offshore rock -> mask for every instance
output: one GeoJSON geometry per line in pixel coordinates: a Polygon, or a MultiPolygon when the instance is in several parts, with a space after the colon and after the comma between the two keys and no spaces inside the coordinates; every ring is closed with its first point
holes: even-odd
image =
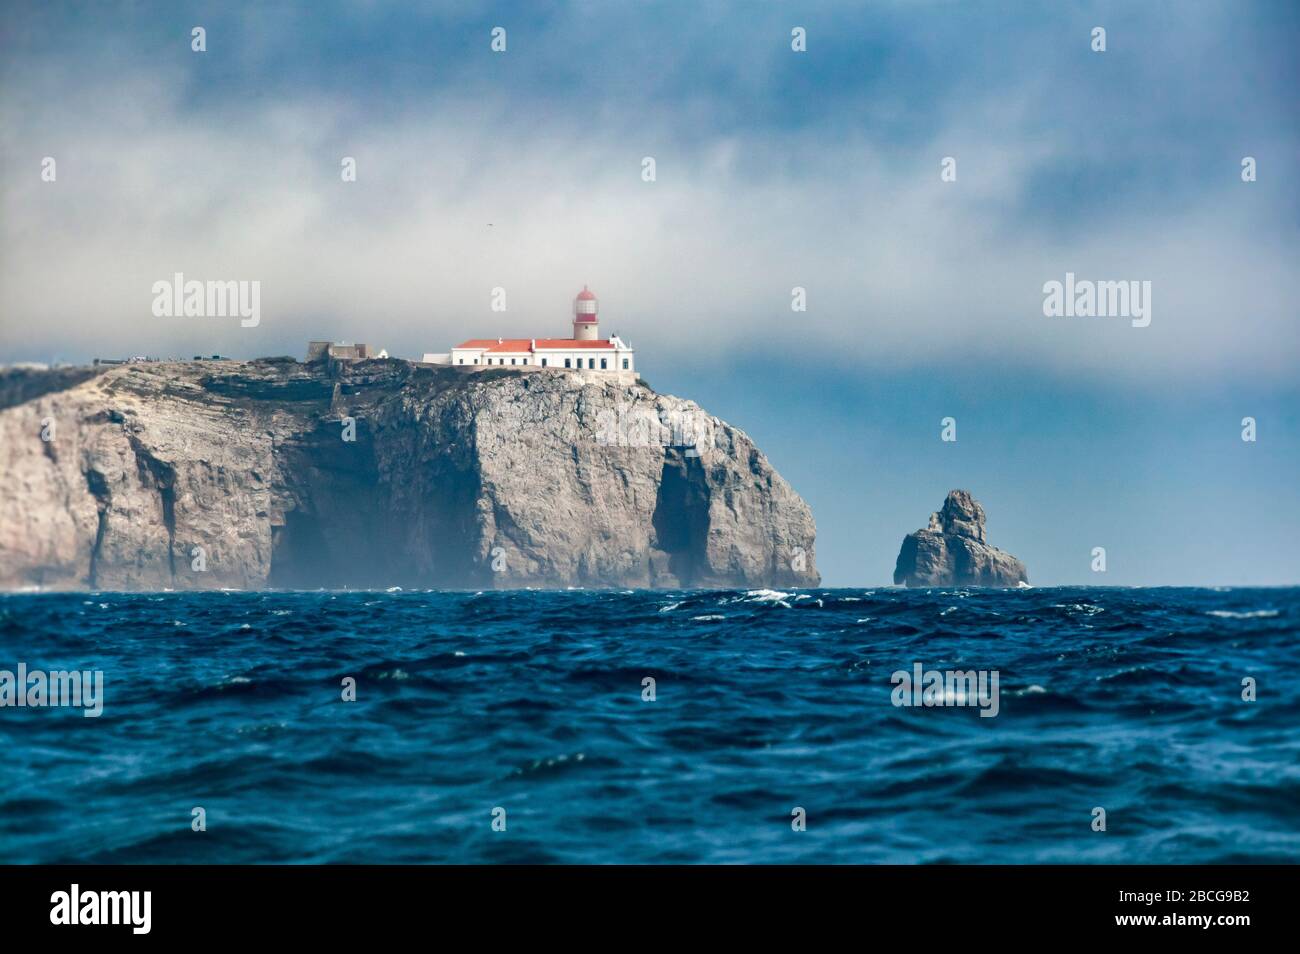
{"type": "Polygon", "coordinates": [[[286,358],[251,361],[135,363],[93,373],[14,382],[0,417],[0,588],[141,590],[287,587],[764,587],[817,585],[811,511],[744,433],[688,402],[619,377],[560,372],[434,368],[392,359],[307,366],[286,358]]]}
{"type": "Polygon", "coordinates": [[[894,583],[910,586],[969,586],[1014,587],[1027,580],[1027,571],[1019,559],[986,543],[985,511],[967,490],[954,490],[949,492],[941,510],[931,515],[928,527],[906,536],[899,553],[894,574],[894,583]]]}

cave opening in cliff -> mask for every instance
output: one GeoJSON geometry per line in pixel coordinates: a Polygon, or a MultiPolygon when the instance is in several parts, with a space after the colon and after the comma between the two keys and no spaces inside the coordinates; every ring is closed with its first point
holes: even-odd
{"type": "Polygon", "coordinates": [[[413,429],[394,429],[386,442],[376,444],[369,420],[359,417],[355,443],[338,440],[337,424],[326,422],[299,439],[278,447],[279,471],[289,476],[287,489],[295,504],[284,512],[283,523],[272,528],[272,557],[267,583],[275,588],[309,589],[481,586],[492,583],[493,573],[477,556],[479,478],[463,450],[442,444],[423,449],[404,441],[419,434],[413,429]]]}
{"type": "Polygon", "coordinates": [[[702,570],[706,565],[705,551],[709,527],[707,483],[700,458],[691,454],[687,448],[667,447],[652,522],[659,548],[669,555],[669,570],[682,586],[692,585],[700,580],[702,570]]]}
{"type": "Polygon", "coordinates": [[[272,527],[272,558],[267,582],[271,587],[291,589],[334,588],[348,584],[347,579],[339,579],[339,568],[335,567],[323,529],[318,518],[311,514],[296,510],[285,513],[283,526],[272,527]]]}
{"type": "Polygon", "coordinates": [[[267,583],[278,588],[331,589],[393,586],[400,569],[391,544],[384,494],[380,491],[372,435],[364,420],[359,419],[355,441],[340,440],[335,426],[326,421],[301,439],[278,448],[280,471],[294,476],[288,485],[295,505],[284,512],[283,525],[272,528],[272,554],[267,583]]]}

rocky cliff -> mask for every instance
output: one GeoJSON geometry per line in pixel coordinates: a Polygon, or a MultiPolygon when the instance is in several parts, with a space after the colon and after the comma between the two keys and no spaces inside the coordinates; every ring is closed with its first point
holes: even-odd
{"type": "Polygon", "coordinates": [[[929,526],[906,536],[901,547],[894,573],[894,583],[910,586],[978,586],[1013,587],[1027,580],[1026,568],[1016,557],[986,543],[985,511],[967,490],[949,491],[941,510],[931,515],[929,526]]]}
{"type": "Polygon", "coordinates": [[[90,373],[0,387],[0,544],[0,586],[137,590],[283,587],[748,586],[815,585],[814,525],[810,510],[745,434],[685,400],[656,393],[647,386],[570,373],[428,368],[397,360],[373,360],[334,369],[285,360],[141,363],[90,373]]]}

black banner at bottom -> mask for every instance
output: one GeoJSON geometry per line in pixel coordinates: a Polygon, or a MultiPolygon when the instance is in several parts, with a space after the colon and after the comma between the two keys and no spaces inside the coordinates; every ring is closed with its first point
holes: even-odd
{"type": "MultiPolygon", "coordinates": [[[[733,939],[800,933],[804,938],[847,929],[872,937],[925,939],[990,938],[988,931],[1048,930],[1043,939],[1107,933],[1187,938],[1195,934],[1227,944],[1261,928],[1276,932],[1290,924],[1294,912],[1283,912],[1293,890],[1295,869],[1283,866],[681,867],[98,866],[0,867],[0,927],[6,940],[35,935],[51,940],[163,939],[214,942],[287,938],[333,942],[400,935],[405,931],[456,929],[458,938],[569,935],[575,931],[620,929],[628,940],[682,928],[695,938],[715,934],[733,939]]],[[[600,934],[610,943],[621,935],[600,934]]]]}

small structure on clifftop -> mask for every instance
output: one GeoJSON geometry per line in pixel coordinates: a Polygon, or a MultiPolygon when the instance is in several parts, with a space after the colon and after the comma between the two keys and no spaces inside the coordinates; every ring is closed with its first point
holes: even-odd
{"type": "Polygon", "coordinates": [[[1027,581],[1027,572],[1022,562],[1013,556],[985,542],[985,511],[967,490],[951,490],[940,511],[931,514],[928,527],[905,536],[894,572],[894,583],[910,586],[973,586],[1014,587],[1027,581]]]}
{"type": "Polygon", "coordinates": [[[327,340],[313,340],[308,343],[307,363],[324,360],[345,362],[366,360],[374,358],[388,358],[388,352],[383,349],[376,349],[365,343],[350,344],[345,342],[334,342],[327,340]]]}

